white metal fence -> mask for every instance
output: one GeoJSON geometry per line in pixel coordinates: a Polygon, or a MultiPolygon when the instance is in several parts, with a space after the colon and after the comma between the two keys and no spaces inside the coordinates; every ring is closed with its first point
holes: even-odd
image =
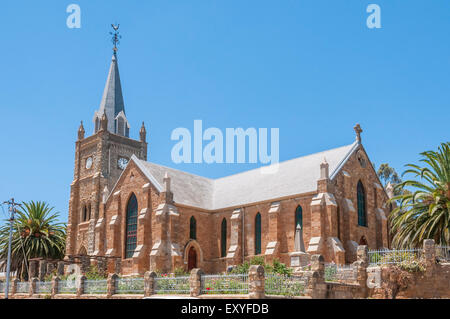
{"type": "Polygon", "coordinates": [[[118,278],[115,283],[115,293],[118,294],[144,294],[144,278],[118,278]]]}
{"type": "Polygon", "coordinates": [[[29,293],[30,286],[29,282],[17,282],[16,291],[16,293],[29,293]]]}
{"type": "Polygon", "coordinates": [[[106,294],[107,292],[107,280],[85,280],[84,283],[84,294],[106,294]]]}
{"type": "Polygon", "coordinates": [[[77,291],[76,284],[75,280],[62,280],[58,282],[58,294],[76,294],[77,291]]]}
{"type": "Polygon", "coordinates": [[[36,282],[36,287],[35,292],[38,294],[50,294],[52,289],[52,282],[51,282],[40,281],[36,282]]]}
{"type": "Polygon", "coordinates": [[[436,257],[446,262],[450,262],[450,246],[437,246],[436,249],[436,257]]]}
{"type": "Polygon", "coordinates": [[[189,277],[187,276],[180,277],[155,277],[155,294],[189,294],[190,290],[189,277]]]}
{"type": "Polygon", "coordinates": [[[422,257],[423,251],[422,249],[400,249],[398,250],[375,250],[369,251],[368,255],[369,259],[369,264],[373,266],[374,265],[391,264],[398,264],[404,262],[418,261],[422,257]]]}
{"type": "Polygon", "coordinates": [[[308,283],[308,277],[290,276],[282,275],[278,274],[266,273],[265,276],[265,293],[268,295],[278,295],[295,296],[299,296],[304,295],[305,289],[308,283]]]}
{"type": "Polygon", "coordinates": [[[332,263],[326,263],[325,266],[324,274],[325,278],[325,281],[332,282],[350,282],[356,280],[356,275],[357,277],[356,271],[353,266],[354,265],[339,265],[332,263]]]}
{"type": "Polygon", "coordinates": [[[202,283],[202,294],[248,294],[248,274],[229,274],[227,275],[204,275],[201,277],[202,283]]]}

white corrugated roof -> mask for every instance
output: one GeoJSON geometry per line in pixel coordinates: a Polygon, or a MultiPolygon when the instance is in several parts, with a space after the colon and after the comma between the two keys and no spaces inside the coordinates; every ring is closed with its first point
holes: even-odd
{"type": "Polygon", "coordinates": [[[274,173],[264,173],[260,168],[217,179],[210,179],[153,163],[140,160],[133,155],[133,159],[143,171],[151,181],[156,181],[158,190],[164,185],[163,180],[166,171],[171,179],[171,189],[174,194],[174,202],[208,210],[215,210],[242,205],[315,191],[317,187],[317,181],[320,176],[320,164],[326,159],[329,165],[330,176],[334,177],[338,171],[357,147],[358,142],[349,145],[309,155],[282,162],[278,164],[278,170],[274,173]]]}

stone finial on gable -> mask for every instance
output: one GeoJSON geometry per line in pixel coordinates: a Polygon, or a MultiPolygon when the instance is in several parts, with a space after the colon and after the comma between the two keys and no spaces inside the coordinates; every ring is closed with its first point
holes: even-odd
{"type": "Polygon", "coordinates": [[[320,179],[329,179],[329,165],[326,160],[326,158],[324,158],[324,160],[320,165],[320,179]]]}
{"type": "Polygon", "coordinates": [[[83,124],[83,121],[81,121],[78,131],[78,140],[80,140],[84,139],[85,132],[83,124]]]}
{"type": "Polygon", "coordinates": [[[102,130],[106,131],[108,126],[108,119],[106,113],[107,112],[104,112],[101,118],[101,122],[100,124],[101,130],[102,130]]]}
{"type": "Polygon", "coordinates": [[[394,196],[394,188],[393,186],[389,181],[386,187],[386,192],[389,197],[389,198],[393,198],[394,196]]]}
{"type": "Polygon", "coordinates": [[[166,192],[170,192],[170,179],[171,181],[170,177],[169,177],[167,172],[166,172],[164,177],[163,180],[165,189],[163,190],[166,192]]]}
{"type": "Polygon", "coordinates": [[[164,185],[164,189],[162,192],[163,200],[165,203],[172,204],[173,202],[173,193],[171,192],[170,181],[171,183],[171,178],[169,177],[167,171],[163,179],[164,185]]]}
{"type": "Polygon", "coordinates": [[[356,124],[354,128],[356,135],[356,139],[360,144],[361,142],[361,134],[363,131],[360,125],[361,124],[356,124]]]}

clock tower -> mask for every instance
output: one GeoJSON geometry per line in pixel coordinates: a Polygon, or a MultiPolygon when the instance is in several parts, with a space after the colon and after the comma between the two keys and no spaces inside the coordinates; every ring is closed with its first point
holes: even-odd
{"type": "MultiPolygon", "coordinates": [[[[75,144],[75,156],[74,179],[71,186],[69,205],[69,216],[67,228],[66,257],[88,254],[95,255],[95,227],[104,227],[104,215],[103,204],[133,154],[143,160],[147,160],[147,151],[146,132],[143,122],[139,134],[139,141],[129,138],[130,126],[126,117],[117,60],[117,46],[115,41],[114,51],[99,110],[94,113],[94,134],[86,138],[82,121],[78,131],[78,138],[75,144]]],[[[117,41],[117,28],[114,35],[117,41]]]]}

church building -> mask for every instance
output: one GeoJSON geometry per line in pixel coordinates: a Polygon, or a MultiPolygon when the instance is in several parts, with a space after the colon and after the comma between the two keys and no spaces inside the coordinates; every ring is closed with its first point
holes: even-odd
{"type": "Polygon", "coordinates": [[[170,272],[177,268],[200,268],[207,273],[223,272],[230,266],[239,264],[256,256],[263,256],[268,263],[276,258],[289,266],[301,265],[293,256],[322,253],[326,262],[349,263],[356,260],[356,249],[359,244],[367,244],[370,250],[389,246],[387,215],[391,212],[386,202],[388,197],[363,146],[360,125],[355,126],[356,139],[343,146],[279,163],[278,170],[272,174],[263,174],[259,168],[217,179],[206,178],[147,161],[147,149],[146,130],[143,123],[139,133],[139,140],[130,139],[130,124],[127,120],[118,67],[117,48],[115,48],[99,110],[93,114],[94,130],[92,135],[86,137],[82,122],[75,145],[74,179],[71,183],[66,252],[67,259],[82,255],[120,260],[122,275],[142,274],[149,270],[170,272]]]}

